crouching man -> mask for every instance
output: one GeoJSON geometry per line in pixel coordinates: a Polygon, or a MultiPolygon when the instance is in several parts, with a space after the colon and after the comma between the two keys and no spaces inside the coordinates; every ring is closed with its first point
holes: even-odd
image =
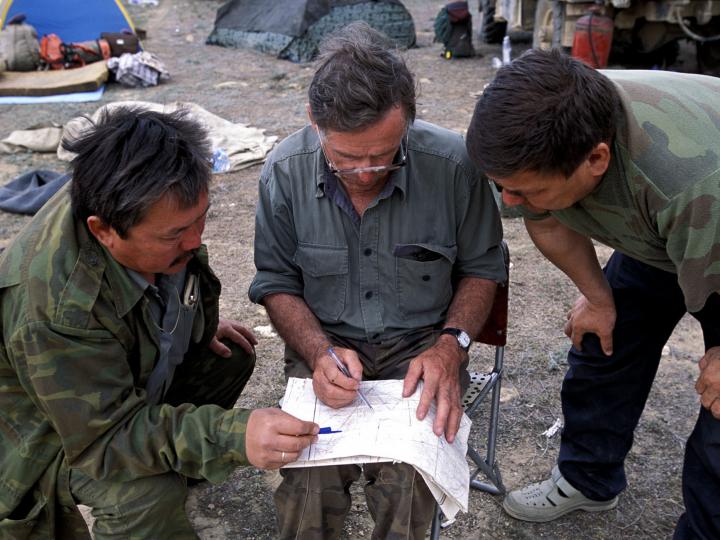
{"type": "Polygon", "coordinates": [[[208,256],[201,239],[209,207],[209,146],[203,129],[183,115],[115,109],[77,139],[63,144],[77,155],[72,164],[73,179],[34,218],[0,257],[0,538],[89,538],[87,529],[75,505],[79,503],[93,507],[95,538],[197,538],[183,510],[188,478],[222,482],[238,464],[271,469],[296,458],[299,451],[310,443],[318,427],[271,408],[253,411],[232,408],[255,367],[254,336],[237,322],[218,318],[219,281],[208,266],[208,256]]]}

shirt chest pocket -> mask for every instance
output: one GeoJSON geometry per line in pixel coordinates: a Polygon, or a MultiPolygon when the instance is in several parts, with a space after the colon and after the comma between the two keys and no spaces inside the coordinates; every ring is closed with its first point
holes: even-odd
{"type": "Polygon", "coordinates": [[[434,315],[447,309],[452,298],[453,291],[452,282],[452,272],[457,253],[457,246],[445,246],[430,244],[397,244],[393,251],[396,263],[396,291],[399,309],[404,316],[415,316],[423,314],[434,315]]]}
{"type": "Polygon", "coordinates": [[[345,307],[348,282],[348,251],[346,247],[327,246],[299,243],[297,250],[294,257],[294,262],[302,269],[304,299],[317,318],[324,322],[338,321],[345,307]]]}

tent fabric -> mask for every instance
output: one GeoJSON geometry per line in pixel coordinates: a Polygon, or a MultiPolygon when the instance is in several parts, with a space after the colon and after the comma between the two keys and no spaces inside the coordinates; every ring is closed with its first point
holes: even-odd
{"type": "Polygon", "coordinates": [[[240,48],[250,48],[296,62],[309,62],[317,55],[319,44],[326,35],[356,20],[363,20],[392,39],[398,47],[407,48],[415,44],[415,30],[412,17],[399,0],[278,0],[284,10],[277,11],[264,0],[233,0],[219,9],[214,30],[206,41],[210,44],[240,48]],[[296,18],[288,17],[286,13],[294,13],[296,18]]]}
{"type": "Polygon", "coordinates": [[[13,17],[22,13],[27,17],[26,22],[36,28],[39,37],[52,33],[57,34],[65,42],[77,42],[98,39],[102,32],[121,32],[126,29],[134,31],[134,26],[128,14],[125,10],[120,0],[0,0],[0,29],[13,17]]]}
{"type": "Polygon", "coordinates": [[[330,11],[330,0],[309,0],[305,1],[289,0],[276,0],[272,2],[265,0],[232,0],[218,9],[215,25],[215,29],[226,29],[247,32],[267,32],[283,34],[294,37],[300,36],[314,23],[330,11]]]}

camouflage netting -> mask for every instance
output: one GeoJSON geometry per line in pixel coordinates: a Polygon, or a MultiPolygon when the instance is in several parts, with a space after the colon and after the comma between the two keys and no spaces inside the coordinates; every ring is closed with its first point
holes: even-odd
{"type": "Polygon", "coordinates": [[[229,47],[250,48],[296,62],[309,62],[316,56],[319,44],[326,35],[356,20],[362,20],[385,34],[395,41],[398,47],[407,48],[415,44],[415,27],[411,16],[403,5],[398,3],[372,2],[364,2],[334,7],[328,13],[309,26],[302,34],[296,37],[272,32],[253,32],[216,27],[208,38],[207,43],[229,47]]]}

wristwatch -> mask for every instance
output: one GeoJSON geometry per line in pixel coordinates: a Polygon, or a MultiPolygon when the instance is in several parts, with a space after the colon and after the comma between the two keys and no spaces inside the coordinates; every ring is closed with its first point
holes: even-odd
{"type": "Polygon", "coordinates": [[[471,339],[467,332],[461,329],[457,328],[444,328],[441,332],[441,334],[448,334],[453,336],[456,338],[459,345],[465,352],[469,351],[471,343],[471,339]]]}

